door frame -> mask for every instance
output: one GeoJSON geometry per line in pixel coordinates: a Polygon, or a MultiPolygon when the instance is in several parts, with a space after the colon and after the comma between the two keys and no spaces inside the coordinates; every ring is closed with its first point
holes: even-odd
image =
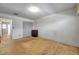
{"type": "MultiPolygon", "coordinates": [[[[2,18],[0,18],[1,22],[0,20],[1,24],[4,22],[6,23],[7,21],[10,25],[10,40],[12,40],[12,19],[2,18]]],[[[1,26],[1,38],[3,35],[2,31],[3,33],[2,28],[2,24],[1,26]]]]}

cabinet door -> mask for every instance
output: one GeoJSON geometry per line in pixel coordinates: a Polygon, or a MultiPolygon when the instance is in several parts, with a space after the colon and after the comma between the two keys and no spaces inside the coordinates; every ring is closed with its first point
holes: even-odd
{"type": "Polygon", "coordinates": [[[38,30],[32,30],[32,36],[34,37],[38,37],[38,30]]]}

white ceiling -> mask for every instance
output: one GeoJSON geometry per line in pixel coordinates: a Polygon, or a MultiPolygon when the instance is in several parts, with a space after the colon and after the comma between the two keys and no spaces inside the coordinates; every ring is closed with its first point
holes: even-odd
{"type": "Polygon", "coordinates": [[[35,20],[36,19],[42,18],[42,17],[50,15],[57,12],[60,12],[67,9],[73,8],[75,5],[74,3],[3,3],[5,4],[1,3],[3,4],[0,3],[0,13],[4,13],[9,14],[18,13],[18,15],[16,16],[18,16],[31,19],[35,20]],[[40,10],[40,12],[34,13],[31,12],[27,10],[29,6],[35,6],[39,8],[40,10]]]}

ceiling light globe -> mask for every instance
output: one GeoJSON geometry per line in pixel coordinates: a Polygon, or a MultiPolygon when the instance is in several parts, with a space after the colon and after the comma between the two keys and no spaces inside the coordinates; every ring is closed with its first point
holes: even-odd
{"type": "Polygon", "coordinates": [[[31,12],[39,12],[40,11],[38,7],[37,7],[31,6],[33,7],[29,7],[28,10],[31,12]]]}

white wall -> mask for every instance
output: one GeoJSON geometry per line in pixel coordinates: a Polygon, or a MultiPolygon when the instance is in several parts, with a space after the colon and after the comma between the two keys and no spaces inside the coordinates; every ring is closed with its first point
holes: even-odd
{"type": "MultiPolygon", "coordinates": [[[[23,22],[31,23],[35,22],[33,20],[20,17],[12,15],[11,15],[0,13],[0,17],[3,18],[12,20],[12,39],[16,39],[21,38],[24,36],[23,32],[24,34],[23,27],[23,22]]],[[[29,33],[27,34],[28,33],[24,33],[28,35],[26,36],[31,35],[29,33]]],[[[25,25],[28,26],[30,25],[25,25]]],[[[28,30],[28,29],[27,28],[27,30],[28,30]]]]}
{"type": "Polygon", "coordinates": [[[79,34],[79,16],[78,18],[75,14],[74,16],[74,11],[72,10],[68,10],[68,11],[61,13],[48,16],[37,20],[36,23],[36,24],[38,27],[39,36],[47,38],[53,40],[61,42],[67,44],[79,47],[79,36],[78,38],[79,34]]]}
{"type": "Polygon", "coordinates": [[[12,39],[18,39],[19,38],[31,36],[31,32],[33,23],[32,22],[28,22],[20,20],[13,20],[12,27],[13,27],[12,34],[12,39]]]}
{"type": "Polygon", "coordinates": [[[34,23],[27,22],[23,22],[23,37],[31,36],[31,32],[33,24],[34,23]]]}
{"type": "Polygon", "coordinates": [[[23,36],[23,21],[21,20],[13,20],[12,23],[12,39],[16,39],[24,37],[23,36]]]}

